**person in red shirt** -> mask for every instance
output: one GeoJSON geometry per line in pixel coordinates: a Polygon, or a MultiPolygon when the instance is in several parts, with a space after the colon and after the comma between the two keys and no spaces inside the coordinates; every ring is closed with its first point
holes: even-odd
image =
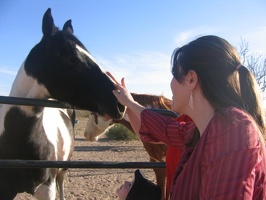
{"type": "Polygon", "coordinates": [[[150,142],[161,141],[168,145],[176,146],[177,148],[184,147],[184,151],[182,155],[173,179],[169,198],[173,200],[222,199],[266,199],[265,119],[260,94],[255,78],[247,68],[241,64],[240,57],[236,50],[232,45],[222,38],[210,35],[201,37],[175,50],[172,56],[172,73],[171,88],[173,95],[172,111],[190,116],[194,123],[174,122],[140,105],[134,101],[129,91],[126,89],[124,79],[119,83],[114,79],[117,88],[113,92],[119,102],[127,107],[127,113],[131,121],[136,119],[141,121],[137,131],[142,140],[150,142]]]}
{"type": "Polygon", "coordinates": [[[169,198],[171,189],[172,181],[179,161],[183,152],[183,149],[177,148],[173,146],[167,146],[166,159],[166,193],[165,195],[167,200],[169,198]]]}
{"type": "MultiPolygon", "coordinates": [[[[182,154],[184,150],[184,148],[178,148],[174,146],[169,145],[167,146],[166,157],[166,194],[166,199],[168,199],[170,195],[170,192],[173,178],[182,154]]],[[[188,123],[189,122],[193,123],[193,122],[190,117],[189,117],[185,115],[182,115],[174,119],[177,122],[184,122],[188,123]]],[[[176,125],[179,126],[179,124],[176,125]]]]}

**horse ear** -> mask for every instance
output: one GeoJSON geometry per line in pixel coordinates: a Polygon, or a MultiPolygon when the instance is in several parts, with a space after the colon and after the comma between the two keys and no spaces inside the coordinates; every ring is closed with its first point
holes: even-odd
{"type": "Polygon", "coordinates": [[[63,27],[63,31],[65,31],[71,34],[75,33],[74,32],[72,25],[71,21],[72,22],[73,21],[69,20],[66,22],[65,23],[63,27]]]}
{"type": "Polygon", "coordinates": [[[49,8],[48,8],[43,17],[42,26],[42,31],[45,36],[50,36],[54,34],[57,30],[57,28],[55,27],[53,18],[51,13],[51,9],[49,8]]]}

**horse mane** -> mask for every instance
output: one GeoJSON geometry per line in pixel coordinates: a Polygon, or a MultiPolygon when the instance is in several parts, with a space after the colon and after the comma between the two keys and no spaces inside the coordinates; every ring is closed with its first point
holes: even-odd
{"type": "Polygon", "coordinates": [[[141,94],[131,93],[134,100],[141,104],[142,105],[149,108],[165,109],[170,110],[172,102],[173,101],[169,99],[162,95],[155,95],[141,94]]]}
{"type": "Polygon", "coordinates": [[[162,95],[161,97],[160,95],[160,100],[161,104],[166,108],[164,109],[171,110],[172,100],[171,100],[167,98],[162,95]]]}

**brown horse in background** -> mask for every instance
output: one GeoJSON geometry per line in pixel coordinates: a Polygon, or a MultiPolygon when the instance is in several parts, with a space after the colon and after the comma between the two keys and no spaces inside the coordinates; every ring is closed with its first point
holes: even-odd
{"type": "MultiPolygon", "coordinates": [[[[89,141],[97,141],[100,134],[102,134],[116,123],[123,125],[127,128],[134,133],[133,129],[129,121],[125,119],[117,120],[110,120],[106,121],[101,118],[97,113],[92,113],[88,120],[84,134],[85,138],[89,141]]],[[[170,110],[171,105],[173,101],[161,95],[156,95],[140,94],[132,93],[132,96],[134,99],[136,101],[147,108],[151,108],[160,109],[170,110]]],[[[165,144],[158,144],[150,143],[142,141],[144,147],[148,154],[150,158],[150,162],[165,162],[165,159],[167,147],[165,144]]],[[[153,169],[155,173],[157,185],[161,186],[162,196],[163,200],[165,196],[165,184],[166,170],[158,168],[157,169],[153,169]]]]}

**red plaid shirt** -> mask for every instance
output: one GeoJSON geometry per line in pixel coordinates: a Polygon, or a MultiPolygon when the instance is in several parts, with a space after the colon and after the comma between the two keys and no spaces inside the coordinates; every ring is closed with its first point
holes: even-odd
{"type": "MultiPolygon", "coordinates": [[[[223,200],[228,199],[232,199],[236,200],[241,199],[266,199],[266,165],[265,148],[261,148],[261,144],[258,137],[258,131],[252,119],[241,110],[234,108],[224,109],[223,115],[217,113],[213,116],[197,144],[194,148],[185,147],[184,152],[179,163],[173,182],[170,199],[175,200],[219,199],[223,200]]],[[[148,142],[157,141],[162,141],[169,145],[180,147],[184,147],[184,143],[191,138],[195,126],[193,122],[178,122],[157,114],[149,110],[144,110],[141,114],[141,127],[140,129],[141,139],[148,142]]]]}

